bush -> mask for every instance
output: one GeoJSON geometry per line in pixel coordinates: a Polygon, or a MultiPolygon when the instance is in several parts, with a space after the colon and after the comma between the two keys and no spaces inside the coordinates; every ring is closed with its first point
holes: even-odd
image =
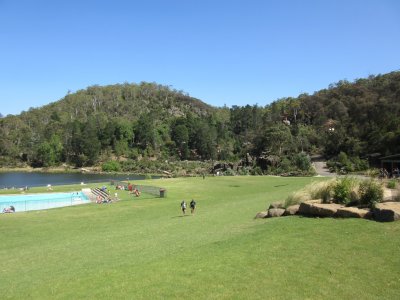
{"type": "Polygon", "coordinates": [[[333,198],[336,203],[345,204],[349,204],[349,203],[357,201],[357,193],[355,193],[355,191],[357,187],[356,180],[353,178],[348,177],[344,177],[339,179],[338,179],[336,183],[333,187],[333,198]]]}
{"type": "Polygon", "coordinates": [[[233,170],[229,168],[223,173],[223,175],[228,176],[235,176],[236,175],[234,171],[235,170],[233,170]]]}
{"type": "Polygon", "coordinates": [[[105,162],[102,166],[102,170],[105,172],[117,172],[121,170],[121,166],[120,166],[119,162],[115,161],[107,161],[109,162],[105,162]]]}
{"type": "Polygon", "coordinates": [[[360,202],[371,207],[376,203],[381,202],[383,198],[383,190],[381,184],[371,179],[372,180],[366,180],[360,183],[359,191],[360,195],[360,202]]]}
{"type": "Polygon", "coordinates": [[[390,189],[395,189],[397,184],[396,180],[395,179],[391,179],[393,180],[388,181],[386,187],[390,189]]]}
{"type": "Polygon", "coordinates": [[[294,163],[299,170],[304,171],[308,171],[311,167],[311,161],[309,156],[303,153],[299,153],[299,154],[294,155],[293,159],[294,163]]]}
{"type": "Polygon", "coordinates": [[[285,203],[285,208],[292,205],[299,204],[304,201],[318,199],[322,199],[322,201],[326,203],[331,199],[332,195],[333,184],[335,180],[327,180],[329,181],[315,182],[311,183],[302,189],[293,193],[286,198],[285,203]]]}
{"type": "Polygon", "coordinates": [[[258,166],[256,167],[251,170],[251,175],[263,175],[262,169],[258,166]]]}
{"type": "Polygon", "coordinates": [[[327,181],[319,182],[315,184],[314,184],[309,187],[307,185],[307,189],[309,192],[311,200],[312,199],[322,199],[323,204],[324,203],[328,203],[332,198],[334,182],[334,180],[331,180],[327,181]]]}

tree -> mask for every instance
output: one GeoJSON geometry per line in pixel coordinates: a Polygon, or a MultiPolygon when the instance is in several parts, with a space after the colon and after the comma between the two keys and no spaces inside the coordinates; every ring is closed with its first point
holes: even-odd
{"type": "Polygon", "coordinates": [[[175,143],[178,151],[178,153],[181,159],[187,159],[189,154],[188,146],[189,140],[189,132],[186,126],[186,125],[181,124],[183,125],[178,125],[173,128],[172,135],[172,139],[175,143]]]}
{"type": "Polygon", "coordinates": [[[292,135],[288,126],[280,123],[273,126],[267,127],[264,131],[262,136],[258,136],[255,143],[255,152],[260,155],[263,151],[271,154],[279,155],[280,156],[286,152],[290,152],[293,147],[292,135]]]}
{"type": "Polygon", "coordinates": [[[154,147],[155,139],[155,128],[153,120],[150,115],[151,114],[145,114],[141,115],[138,121],[137,125],[135,129],[135,140],[136,144],[138,144],[140,148],[145,149],[149,146],[150,146],[154,147]]]}

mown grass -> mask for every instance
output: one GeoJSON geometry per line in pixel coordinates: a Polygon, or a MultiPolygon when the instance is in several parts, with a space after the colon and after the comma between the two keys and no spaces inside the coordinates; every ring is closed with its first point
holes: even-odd
{"type": "Polygon", "coordinates": [[[377,223],[372,221],[351,219],[320,219],[291,217],[255,220],[254,216],[272,202],[285,199],[290,193],[313,181],[324,179],[309,178],[248,177],[219,177],[215,178],[185,178],[147,181],[142,184],[159,185],[167,188],[169,197],[161,199],[150,196],[135,198],[119,191],[122,201],[108,205],[91,204],[43,211],[0,215],[0,287],[2,298],[27,299],[107,299],[111,298],[140,299],[385,299],[396,299],[400,289],[400,223],[377,223]],[[199,205],[194,216],[182,216],[179,204],[182,199],[189,201],[194,197],[199,205]]]}

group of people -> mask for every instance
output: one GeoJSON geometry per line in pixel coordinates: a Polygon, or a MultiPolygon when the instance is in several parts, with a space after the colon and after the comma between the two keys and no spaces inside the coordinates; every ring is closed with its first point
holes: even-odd
{"type": "MultiPolygon", "coordinates": [[[[190,203],[191,214],[194,214],[196,207],[196,203],[194,199],[192,199],[190,203]]],[[[186,208],[187,206],[185,201],[184,199],[181,203],[181,207],[183,215],[187,214],[186,213],[186,208]]]]}
{"type": "Polygon", "coordinates": [[[132,185],[130,182],[128,185],[128,189],[130,193],[130,194],[134,194],[137,197],[139,197],[141,193],[140,192],[137,188],[137,187],[132,185]]]}
{"type": "Polygon", "coordinates": [[[385,168],[381,168],[379,172],[379,178],[398,178],[400,177],[400,173],[399,168],[396,168],[392,170],[392,173],[389,173],[385,168]]]}
{"type": "Polygon", "coordinates": [[[111,203],[112,201],[110,197],[106,198],[99,195],[96,198],[96,203],[98,204],[107,203],[111,203]]]}
{"type": "Polygon", "coordinates": [[[10,206],[8,207],[3,209],[3,213],[13,213],[15,212],[15,208],[14,206],[10,206]]]}

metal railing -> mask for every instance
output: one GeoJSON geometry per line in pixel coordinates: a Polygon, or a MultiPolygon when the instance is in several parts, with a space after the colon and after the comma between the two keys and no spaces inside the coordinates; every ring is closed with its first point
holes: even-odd
{"type": "MultiPolygon", "coordinates": [[[[139,192],[143,192],[152,195],[156,196],[161,197],[161,198],[166,197],[166,189],[162,187],[152,186],[146,185],[130,184],[132,185],[132,190],[136,188],[139,192]]],[[[115,181],[111,180],[111,185],[118,186],[122,187],[125,190],[129,190],[129,185],[130,183],[127,181],[115,181]]]]}
{"type": "MultiPolygon", "coordinates": [[[[64,197],[60,197],[53,199],[49,198],[43,199],[31,199],[21,200],[20,198],[26,197],[26,195],[23,196],[19,195],[7,197],[11,200],[0,202],[0,213],[4,212],[11,207],[14,207],[15,212],[47,209],[61,207],[70,206],[87,203],[90,203],[89,199],[81,193],[77,195],[75,191],[74,193],[69,193],[64,197]]],[[[0,199],[2,198],[7,196],[1,196],[0,199]]],[[[34,196],[39,196],[38,194],[34,196]]]]}

